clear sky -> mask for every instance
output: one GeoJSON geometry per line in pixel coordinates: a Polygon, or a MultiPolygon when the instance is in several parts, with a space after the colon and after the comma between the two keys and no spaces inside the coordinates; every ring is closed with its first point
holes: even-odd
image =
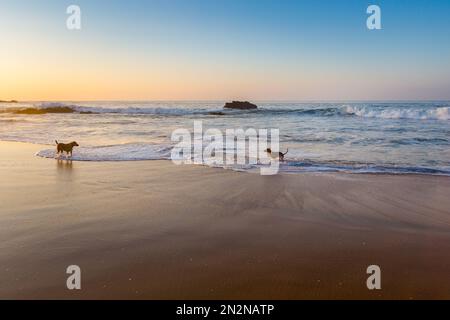
{"type": "Polygon", "coordinates": [[[39,100],[157,100],[207,99],[294,100],[373,100],[394,99],[413,100],[450,99],[450,0],[392,0],[388,1],[334,0],[325,1],[317,0],[150,0],[146,1],[56,0],[27,1],[23,0],[0,0],[0,99],[39,100]],[[66,27],[66,7],[71,4],[80,5],[82,12],[82,30],[70,32],[66,27]],[[378,4],[382,11],[382,30],[369,31],[366,27],[366,10],[369,4],[378,4]]]}

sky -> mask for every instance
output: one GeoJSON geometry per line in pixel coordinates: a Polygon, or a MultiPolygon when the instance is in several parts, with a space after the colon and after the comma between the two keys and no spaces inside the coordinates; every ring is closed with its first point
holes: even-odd
{"type": "Polygon", "coordinates": [[[388,1],[334,0],[152,0],[145,1],[55,0],[27,1],[23,0],[0,0],[0,100],[225,100],[235,99],[258,100],[450,100],[450,0],[392,0],[388,1]],[[81,30],[68,30],[66,26],[66,7],[76,3],[81,9],[81,30]],[[366,28],[367,8],[371,3],[381,7],[381,30],[370,30],[366,28]]]}

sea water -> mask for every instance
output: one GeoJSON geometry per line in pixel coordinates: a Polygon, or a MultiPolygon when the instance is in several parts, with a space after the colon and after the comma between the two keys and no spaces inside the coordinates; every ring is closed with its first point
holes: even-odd
{"type": "MultiPolygon", "coordinates": [[[[271,129],[276,127],[280,132],[280,149],[284,152],[287,148],[286,162],[281,164],[280,171],[292,173],[340,171],[354,173],[412,173],[450,175],[450,101],[418,102],[268,102],[256,102],[259,108],[255,110],[223,110],[224,101],[153,101],[75,102],[38,102],[0,103],[0,140],[19,141],[47,144],[50,146],[36,154],[43,157],[54,157],[54,139],[64,143],[76,140],[81,146],[75,150],[73,159],[83,161],[126,161],[170,159],[170,152],[175,143],[171,141],[171,133],[180,127],[192,130],[194,121],[202,121],[204,129],[215,128],[222,130],[237,128],[271,129]],[[59,108],[66,108],[74,113],[52,113],[59,108]]],[[[251,170],[252,166],[236,169],[251,170]]]]}

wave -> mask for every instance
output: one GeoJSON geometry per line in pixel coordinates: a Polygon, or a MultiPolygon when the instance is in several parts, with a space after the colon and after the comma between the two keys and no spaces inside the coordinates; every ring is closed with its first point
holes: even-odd
{"type": "Polygon", "coordinates": [[[396,119],[403,119],[426,120],[450,120],[450,107],[444,107],[421,108],[413,107],[379,107],[357,106],[345,106],[342,110],[345,114],[352,115],[369,118],[396,119]]]}
{"type": "Polygon", "coordinates": [[[129,106],[125,107],[97,106],[86,106],[74,104],[67,104],[56,102],[44,102],[36,105],[25,107],[2,109],[0,112],[5,113],[25,114],[34,115],[55,113],[62,114],[69,114],[73,113],[82,114],[110,114],[133,115],[174,116],[242,116],[249,115],[258,116],[283,115],[328,117],[351,116],[367,118],[394,119],[429,120],[450,120],[450,107],[446,106],[421,106],[416,104],[412,105],[398,106],[394,104],[390,105],[335,105],[320,107],[311,105],[286,107],[263,106],[255,110],[240,110],[224,109],[216,107],[193,108],[181,107],[139,107],[129,106]]]}
{"type": "Polygon", "coordinates": [[[450,120],[450,107],[443,106],[441,107],[396,106],[381,106],[373,105],[369,106],[359,105],[343,105],[343,106],[314,108],[263,109],[252,111],[252,113],[261,113],[277,115],[278,114],[288,114],[304,116],[321,116],[325,117],[342,116],[354,116],[368,118],[395,119],[429,120],[450,120]]]}
{"type": "Polygon", "coordinates": [[[20,119],[21,120],[17,119],[0,119],[0,123],[13,123],[26,122],[26,120],[20,119]]]}
{"type": "Polygon", "coordinates": [[[413,174],[436,175],[450,176],[450,167],[437,167],[415,166],[388,164],[362,163],[355,162],[335,161],[324,161],[306,160],[308,159],[300,161],[297,160],[289,161],[282,167],[281,171],[289,173],[314,172],[336,172],[360,174],[413,174]]]}
{"type": "MultiPolygon", "coordinates": [[[[98,161],[102,162],[107,161],[128,161],[151,160],[169,160],[171,148],[165,145],[135,144],[123,144],[121,145],[102,146],[92,147],[82,147],[76,148],[71,159],[75,161],[98,161]]],[[[36,153],[36,156],[47,158],[55,158],[55,148],[50,149],[45,149],[36,153]]],[[[63,154],[62,158],[67,159],[63,154]]]]}
{"type": "Polygon", "coordinates": [[[10,108],[1,110],[2,113],[27,114],[33,115],[57,113],[66,114],[64,113],[93,114],[111,114],[134,115],[148,115],[177,116],[201,114],[208,115],[224,115],[228,113],[233,113],[225,110],[192,108],[144,107],[103,107],[87,106],[50,102],[46,102],[34,106],[22,108],[10,108]]]}
{"type": "MultiPolygon", "coordinates": [[[[304,159],[300,160],[292,159],[287,159],[287,161],[280,164],[280,173],[329,172],[336,172],[360,174],[415,174],[438,175],[450,176],[450,167],[431,167],[390,164],[362,163],[335,160],[323,161],[304,159]]],[[[172,146],[166,144],[160,145],[144,144],[127,144],[106,146],[88,147],[80,147],[76,149],[71,160],[76,161],[96,161],[100,162],[115,161],[131,161],[154,160],[170,160],[172,146]]],[[[231,165],[214,163],[213,167],[248,172],[259,172],[260,165],[231,165]]],[[[35,154],[37,156],[50,159],[55,158],[55,148],[41,150],[35,154]]],[[[67,156],[62,156],[58,159],[67,160],[67,156]]]]}

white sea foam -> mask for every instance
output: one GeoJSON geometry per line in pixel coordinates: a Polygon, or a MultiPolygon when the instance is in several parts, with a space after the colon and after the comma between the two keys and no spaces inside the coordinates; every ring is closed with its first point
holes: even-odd
{"type": "Polygon", "coordinates": [[[33,109],[37,111],[42,110],[49,109],[49,113],[57,113],[61,111],[67,112],[68,107],[75,113],[110,114],[132,115],[180,116],[203,115],[236,115],[245,114],[248,112],[269,116],[286,114],[292,116],[300,115],[305,116],[321,116],[325,117],[334,116],[346,116],[350,115],[368,118],[395,119],[436,120],[450,120],[450,107],[446,106],[432,106],[425,104],[421,105],[413,104],[401,106],[390,105],[384,106],[357,104],[326,106],[318,108],[314,106],[310,108],[306,105],[303,105],[298,108],[294,106],[289,106],[284,108],[280,106],[275,107],[271,105],[267,106],[262,106],[257,110],[248,111],[236,110],[223,110],[219,104],[201,104],[187,107],[180,103],[175,105],[169,104],[131,104],[127,103],[99,104],[88,103],[85,105],[75,103],[53,102],[44,102],[25,105],[11,105],[0,107],[0,112],[13,112],[25,109],[31,109],[29,113],[32,113],[33,109]]]}
{"type": "Polygon", "coordinates": [[[386,108],[369,106],[352,106],[348,105],[343,109],[344,113],[351,115],[355,115],[361,117],[373,118],[392,119],[405,119],[428,120],[450,120],[450,116],[449,107],[438,107],[430,109],[426,109],[409,107],[404,108],[400,107],[392,107],[386,108]]]}
{"type": "MultiPolygon", "coordinates": [[[[125,144],[123,145],[104,146],[96,147],[77,147],[75,148],[71,159],[77,161],[127,161],[150,160],[156,160],[169,159],[170,155],[170,148],[164,145],[136,144],[125,144]]],[[[55,148],[50,149],[45,149],[36,153],[37,156],[47,158],[55,158],[55,148]]],[[[68,159],[65,153],[61,158],[62,159],[68,159]]]]}
{"type": "MultiPolygon", "coordinates": [[[[416,167],[389,165],[382,165],[358,163],[326,162],[305,159],[301,160],[295,158],[290,158],[285,162],[281,163],[279,172],[286,173],[317,172],[336,172],[369,173],[414,174],[450,175],[450,167],[442,167],[438,168],[426,167],[416,167]]],[[[129,161],[152,160],[170,160],[170,156],[171,146],[165,145],[135,144],[118,145],[95,147],[77,147],[74,151],[72,161],[129,161]]],[[[208,165],[212,167],[244,172],[259,172],[260,164],[225,164],[214,163],[208,165]]],[[[69,159],[65,154],[58,157],[55,156],[55,148],[41,150],[35,155],[45,158],[55,158],[65,160],[69,159]]]]}
{"type": "Polygon", "coordinates": [[[448,107],[439,107],[441,108],[437,108],[436,113],[437,117],[442,120],[450,120],[450,108],[448,107]]]}

